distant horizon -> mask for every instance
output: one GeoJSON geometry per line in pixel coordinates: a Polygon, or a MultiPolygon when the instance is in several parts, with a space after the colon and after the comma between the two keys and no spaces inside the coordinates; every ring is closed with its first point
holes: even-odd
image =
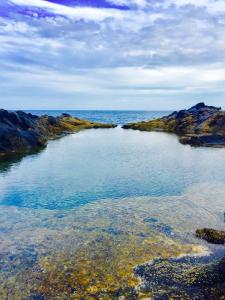
{"type": "Polygon", "coordinates": [[[18,111],[20,110],[29,112],[30,111],[68,111],[66,112],[73,111],[100,111],[98,112],[107,111],[122,111],[126,112],[139,111],[151,112],[158,111],[163,111],[167,112],[180,110],[187,109],[195,105],[200,102],[204,102],[206,105],[210,106],[221,107],[222,111],[223,110],[225,109],[225,104],[224,106],[218,103],[217,105],[209,102],[203,101],[197,101],[187,104],[185,107],[180,105],[177,107],[171,108],[173,107],[167,108],[157,108],[153,109],[149,108],[135,108],[131,109],[125,108],[22,108],[24,107],[18,108],[10,108],[0,107],[2,109],[4,109],[14,111],[18,111]]]}
{"type": "Polygon", "coordinates": [[[25,109],[23,110],[28,112],[31,111],[56,111],[54,112],[61,111],[65,111],[69,112],[70,111],[72,112],[77,111],[81,112],[83,111],[87,111],[92,112],[90,111],[97,112],[139,112],[137,111],[144,112],[152,112],[163,111],[167,112],[172,110],[142,110],[138,109],[134,110],[118,109],[85,109],[25,109]]]}

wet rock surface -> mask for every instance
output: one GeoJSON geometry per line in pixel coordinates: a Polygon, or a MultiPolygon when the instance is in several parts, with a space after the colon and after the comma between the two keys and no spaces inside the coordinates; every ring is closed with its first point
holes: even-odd
{"type": "Polygon", "coordinates": [[[206,228],[202,229],[200,229],[196,230],[196,235],[197,237],[205,240],[210,243],[217,244],[225,244],[225,231],[218,230],[206,228]]]}
{"type": "Polygon", "coordinates": [[[133,123],[127,124],[122,127],[125,129],[131,129],[143,131],[162,131],[170,133],[174,133],[178,135],[181,143],[186,144],[193,146],[223,147],[225,146],[225,111],[222,111],[221,108],[210,106],[208,106],[203,103],[198,103],[198,104],[186,110],[176,111],[169,115],[164,117],[144,122],[133,123]]]}
{"type": "Polygon", "coordinates": [[[37,150],[45,147],[49,139],[54,139],[66,134],[78,131],[82,129],[97,128],[111,128],[116,127],[116,125],[110,124],[103,124],[75,118],[66,113],[58,117],[54,117],[45,115],[41,117],[20,111],[15,112],[1,109],[0,112],[0,155],[29,152],[37,150]]]}
{"type": "Polygon", "coordinates": [[[225,293],[225,257],[221,260],[219,262],[203,263],[200,258],[184,257],[186,258],[174,259],[157,259],[152,261],[151,263],[140,266],[135,269],[135,274],[141,278],[143,283],[141,289],[144,292],[150,292],[152,297],[151,299],[215,299],[224,299],[225,293]]]}

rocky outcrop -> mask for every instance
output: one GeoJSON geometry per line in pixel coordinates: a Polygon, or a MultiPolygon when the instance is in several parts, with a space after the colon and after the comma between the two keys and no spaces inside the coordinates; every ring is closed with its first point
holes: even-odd
{"type": "Polygon", "coordinates": [[[103,124],[75,118],[66,113],[58,117],[54,117],[45,115],[41,117],[20,111],[14,112],[1,109],[0,112],[0,155],[31,152],[45,147],[49,139],[54,139],[66,134],[78,131],[82,129],[97,128],[109,128],[116,127],[116,125],[110,124],[103,124]]]}
{"type": "Polygon", "coordinates": [[[161,131],[170,133],[174,133],[178,135],[181,143],[188,144],[192,146],[216,146],[218,147],[225,146],[225,111],[222,111],[221,108],[210,106],[208,106],[203,103],[199,103],[187,110],[176,111],[169,115],[164,117],[144,122],[133,123],[127,124],[122,127],[125,129],[131,129],[145,131],[161,131]]]}
{"type": "Polygon", "coordinates": [[[197,229],[196,231],[196,235],[197,237],[205,240],[210,243],[217,244],[225,244],[225,231],[218,230],[206,228],[202,228],[204,229],[197,229]]]}

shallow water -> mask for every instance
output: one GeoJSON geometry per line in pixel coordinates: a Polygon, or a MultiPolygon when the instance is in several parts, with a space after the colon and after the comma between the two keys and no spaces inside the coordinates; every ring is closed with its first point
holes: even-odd
{"type": "Polygon", "coordinates": [[[194,237],[195,228],[203,227],[224,228],[225,194],[225,149],[192,148],[180,144],[176,136],[163,133],[153,133],[124,130],[120,127],[113,129],[88,130],[80,132],[49,143],[46,149],[36,154],[0,163],[0,260],[1,264],[0,281],[0,299],[82,299],[116,299],[124,294],[129,300],[140,283],[133,273],[134,267],[157,257],[167,257],[206,252],[224,251],[223,246],[210,246],[194,237]]]}
{"type": "Polygon", "coordinates": [[[193,148],[181,145],[178,141],[176,136],[160,133],[139,132],[130,130],[124,130],[119,127],[115,129],[90,130],[67,136],[59,140],[50,142],[47,148],[38,154],[24,158],[21,162],[9,165],[7,170],[0,174],[0,204],[22,207],[54,209],[70,209],[100,199],[116,199],[141,196],[152,196],[179,195],[187,188],[193,184],[205,182],[225,182],[225,149],[217,149],[193,148]]]}

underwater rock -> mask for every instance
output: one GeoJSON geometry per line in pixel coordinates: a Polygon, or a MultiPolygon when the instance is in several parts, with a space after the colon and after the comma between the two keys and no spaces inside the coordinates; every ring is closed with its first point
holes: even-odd
{"type": "Polygon", "coordinates": [[[178,135],[181,143],[186,144],[193,146],[198,146],[225,147],[225,111],[222,111],[221,108],[206,105],[202,102],[186,110],[176,111],[169,115],[164,117],[144,122],[133,123],[127,124],[122,127],[125,129],[131,129],[143,131],[161,131],[170,133],[174,133],[178,135]]]}
{"type": "Polygon", "coordinates": [[[203,229],[197,229],[196,231],[196,235],[197,237],[205,240],[210,243],[217,244],[225,244],[225,231],[223,231],[212,229],[205,228],[203,229]]]}
{"type": "Polygon", "coordinates": [[[113,124],[105,124],[78,119],[73,117],[68,114],[63,114],[58,117],[49,116],[45,115],[41,117],[20,111],[15,112],[1,109],[0,112],[0,155],[31,152],[45,147],[49,139],[54,139],[66,134],[78,131],[82,129],[97,128],[113,128],[117,126],[113,124]]]}
{"type": "Polygon", "coordinates": [[[189,257],[177,259],[157,259],[152,261],[151,263],[139,266],[135,270],[135,275],[142,279],[143,284],[140,289],[144,292],[149,292],[153,295],[151,299],[164,299],[162,300],[171,299],[222,299],[225,294],[225,256],[220,262],[206,263],[202,263],[200,260],[194,261],[194,259],[189,257]]]}

